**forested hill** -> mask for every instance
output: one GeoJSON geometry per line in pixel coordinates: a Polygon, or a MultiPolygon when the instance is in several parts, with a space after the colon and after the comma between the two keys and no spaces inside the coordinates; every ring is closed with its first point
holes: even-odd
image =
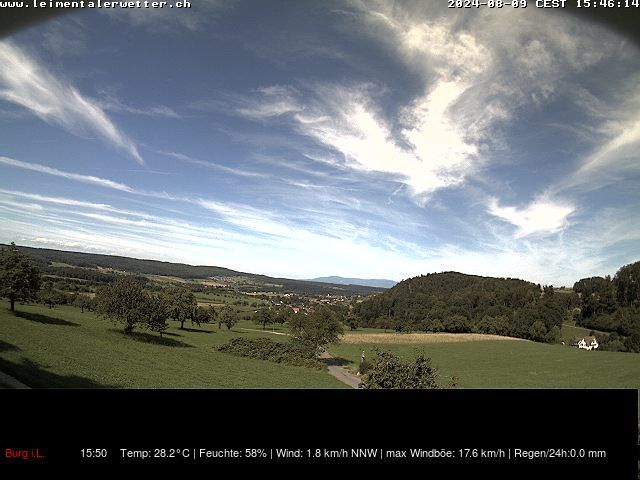
{"type": "Polygon", "coordinates": [[[167,276],[185,279],[215,279],[240,291],[271,291],[315,295],[321,294],[348,295],[369,295],[383,291],[382,288],[354,285],[341,285],[292,279],[268,277],[264,275],[240,272],[218,266],[195,266],[184,264],[117,256],[65,251],[18,246],[19,250],[29,255],[37,267],[43,272],[64,277],[77,277],[110,282],[113,276],[109,269],[117,271],[138,274],[167,276]],[[80,270],[76,267],[81,267],[88,270],[80,270]]]}
{"type": "Polygon", "coordinates": [[[566,309],[562,304],[562,294],[553,294],[552,286],[543,291],[540,286],[523,280],[475,276],[452,272],[445,272],[425,275],[404,280],[389,290],[357,305],[355,312],[362,325],[404,330],[488,333],[513,336],[540,341],[554,342],[558,340],[566,309]]]}

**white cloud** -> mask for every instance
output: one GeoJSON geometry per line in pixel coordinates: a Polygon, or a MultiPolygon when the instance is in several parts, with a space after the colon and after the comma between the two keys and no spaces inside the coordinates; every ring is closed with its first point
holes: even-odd
{"type": "Polygon", "coordinates": [[[520,238],[535,234],[552,234],[560,231],[567,226],[567,218],[575,211],[575,207],[568,204],[557,202],[545,197],[540,197],[532,202],[524,208],[510,207],[503,207],[499,206],[497,200],[493,199],[490,203],[488,209],[489,213],[517,227],[515,238],[520,238]]]}
{"type": "Polygon", "coordinates": [[[256,120],[265,119],[276,117],[286,114],[301,111],[303,107],[297,101],[298,92],[290,86],[273,85],[271,86],[265,86],[257,89],[256,93],[260,96],[260,100],[254,100],[250,98],[236,99],[241,105],[236,110],[239,115],[256,120]]]}
{"type": "Polygon", "coordinates": [[[118,128],[98,105],[81,94],[76,88],[55,76],[20,49],[7,41],[0,41],[0,64],[4,65],[0,71],[0,99],[20,105],[29,110],[48,123],[55,124],[76,135],[82,135],[88,132],[94,133],[107,143],[125,152],[140,164],[144,163],[134,142],[122,132],[118,128]]]}
{"type": "MultiPolygon", "coordinates": [[[[358,171],[388,173],[397,181],[407,184],[414,195],[424,195],[441,188],[461,183],[473,169],[477,148],[466,142],[463,126],[456,125],[455,121],[450,115],[449,109],[466,89],[463,85],[453,82],[444,82],[437,85],[432,93],[403,109],[399,125],[402,134],[397,139],[393,132],[395,125],[384,119],[375,102],[373,86],[365,85],[347,87],[336,85],[322,85],[314,87],[311,93],[311,100],[304,103],[294,96],[292,89],[283,90],[281,86],[273,93],[248,102],[252,107],[236,109],[238,114],[251,119],[261,119],[279,117],[289,120],[299,133],[341,154],[344,161],[331,160],[332,166],[345,166],[358,171]],[[280,95],[287,95],[287,100],[283,101],[280,95]]],[[[315,160],[319,157],[305,152],[307,158],[315,160]]]]}
{"type": "Polygon", "coordinates": [[[104,204],[99,204],[90,202],[82,201],[60,197],[55,197],[45,196],[37,194],[4,189],[0,189],[0,194],[4,194],[13,197],[22,198],[67,206],[82,207],[103,210],[108,210],[112,208],[110,205],[104,204]]]}
{"type": "Polygon", "coordinates": [[[216,170],[238,176],[261,178],[268,178],[270,175],[264,173],[234,168],[222,165],[209,161],[194,158],[190,156],[181,153],[169,151],[156,150],[156,153],[167,156],[196,165],[216,170]]]}
{"type": "Polygon", "coordinates": [[[178,119],[182,118],[176,111],[169,107],[164,105],[155,105],[143,108],[140,108],[127,105],[118,99],[112,96],[107,96],[106,98],[98,101],[98,105],[105,110],[118,113],[125,113],[150,117],[155,118],[165,118],[178,119]]]}
{"type": "Polygon", "coordinates": [[[13,159],[8,157],[0,156],[0,163],[10,166],[64,178],[84,183],[92,184],[121,191],[133,193],[133,189],[127,185],[110,180],[98,177],[68,172],[54,168],[38,164],[25,162],[13,159]]]}

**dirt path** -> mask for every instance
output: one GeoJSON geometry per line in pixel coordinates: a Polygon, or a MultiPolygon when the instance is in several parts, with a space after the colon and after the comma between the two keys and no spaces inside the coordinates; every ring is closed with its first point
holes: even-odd
{"type": "Polygon", "coordinates": [[[344,367],[338,364],[337,360],[325,351],[320,355],[320,359],[322,359],[327,366],[329,373],[337,379],[355,389],[359,388],[360,382],[360,378],[350,372],[344,367]]]}
{"type": "MultiPolygon", "coordinates": [[[[337,379],[355,389],[359,388],[360,382],[360,378],[348,371],[345,367],[341,366],[335,358],[331,356],[328,352],[324,351],[319,357],[327,366],[329,373],[337,379]]],[[[265,333],[269,333],[277,335],[288,335],[290,334],[265,330],[243,328],[239,328],[239,330],[252,331],[265,333]]]]}
{"type": "Polygon", "coordinates": [[[241,327],[237,329],[239,330],[250,331],[254,332],[267,333],[278,335],[283,335],[287,336],[290,334],[285,333],[272,331],[268,330],[253,329],[247,328],[241,328],[241,327]]]}

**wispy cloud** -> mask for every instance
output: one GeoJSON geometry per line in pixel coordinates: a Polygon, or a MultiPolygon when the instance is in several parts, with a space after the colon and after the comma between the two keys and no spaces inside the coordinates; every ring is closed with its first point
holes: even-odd
{"type": "Polygon", "coordinates": [[[156,153],[174,158],[181,161],[186,162],[203,167],[212,169],[238,176],[246,177],[267,178],[271,175],[265,173],[239,169],[230,167],[209,161],[194,158],[185,154],[169,151],[159,150],[155,150],[156,153]]]}
{"type": "Polygon", "coordinates": [[[499,205],[496,199],[493,199],[488,206],[488,212],[493,215],[517,227],[516,238],[526,237],[535,234],[548,234],[557,233],[567,226],[567,218],[575,211],[575,207],[569,204],[563,203],[545,197],[541,197],[522,208],[509,206],[505,207],[499,205]]]}
{"type": "Polygon", "coordinates": [[[60,177],[84,183],[92,184],[126,192],[133,192],[133,189],[127,185],[110,180],[98,177],[63,171],[55,168],[39,164],[25,162],[13,159],[8,157],[0,156],[0,163],[9,166],[60,177]]]}
{"type": "Polygon", "coordinates": [[[108,96],[98,101],[98,103],[102,109],[117,113],[128,113],[128,114],[145,116],[153,118],[163,118],[178,119],[183,118],[173,109],[164,105],[155,105],[142,108],[124,104],[122,101],[109,94],[108,96]]]}
{"type": "Polygon", "coordinates": [[[117,21],[125,22],[135,27],[139,27],[154,32],[178,32],[186,30],[197,31],[207,26],[222,11],[233,7],[238,0],[201,0],[193,3],[193,8],[171,9],[167,8],[143,9],[137,8],[99,9],[101,13],[110,17],[117,21]]]}
{"type": "Polygon", "coordinates": [[[109,210],[113,208],[110,205],[76,200],[62,197],[56,197],[46,196],[38,194],[4,189],[0,189],[0,193],[12,197],[27,199],[43,202],[56,204],[66,206],[81,207],[102,210],[109,210]]]}
{"type": "Polygon", "coordinates": [[[258,120],[276,117],[289,113],[302,111],[303,107],[299,103],[297,99],[299,93],[291,86],[274,85],[257,88],[256,92],[261,98],[253,99],[249,97],[245,98],[236,98],[236,101],[241,104],[236,109],[238,114],[245,117],[258,120]]]}
{"type": "Polygon", "coordinates": [[[84,96],[72,85],[62,79],[55,76],[24,51],[7,41],[0,41],[0,63],[4,67],[0,71],[0,99],[20,105],[29,110],[46,122],[60,126],[75,135],[81,135],[91,132],[110,145],[125,152],[140,164],[144,163],[135,143],[116,126],[97,103],[84,96]]]}

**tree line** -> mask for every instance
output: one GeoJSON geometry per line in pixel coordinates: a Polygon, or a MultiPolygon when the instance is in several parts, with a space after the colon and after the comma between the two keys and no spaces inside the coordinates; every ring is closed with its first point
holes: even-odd
{"type": "Polygon", "coordinates": [[[465,333],[469,332],[510,336],[545,342],[559,342],[562,323],[566,317],[562,302],[563,294],[555,294],[552,286],[544,287],[518,279],[485,277],[463,274],[455,272],[445,272],[425,275],[404,280],[383,294],[372,297],[356,305],[353,310],[354,321],[360,326],[392,329],[399,332],[412,331],[465,333]]]}
{"type": "Polygon", "coordinates": [[[640,261],[620,267],[613,278],[609,276],[584,278],[574,284],[573,289],[578,298],[578,302],[574,315],[577,324],[587,328],[609,332],[611,334],[600,342],[602,347],[608,350],[621,351],[640,352],[640,261]]]}

